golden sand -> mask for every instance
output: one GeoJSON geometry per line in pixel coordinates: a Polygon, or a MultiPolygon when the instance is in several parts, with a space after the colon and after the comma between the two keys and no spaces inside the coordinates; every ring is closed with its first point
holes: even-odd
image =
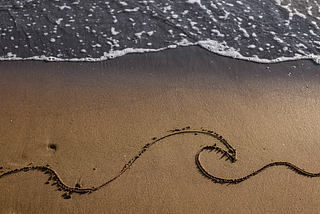
{"type": "Polygon", "coordinates": [[[316,213],[320,208],[318,201],[320,179],[307,177],[287,169],[288,165],[267,168],[249,179],[234,185],[221,185],[206,178],[197,165],[196,155],[203,147],[216,145],[228,152],[230,148],[218,139],[207,135],[179,134],[161,139],[171,133],[178,133],[188,126],[192,130],[217,132],[235,149],[237,161],[225,161],[228,156],[221,159],[222,153],[204,151],[199,158],[204,170],[214,177],[235,179],[244,177],[271,163],[289,163],[308,173],[320,173],[319,152],[320,91],[319,68],[310,61],[298,61],[267,65],[241,61],[215,55],[196,47],[189,47],[157,53],[128,55],[117,59],[98,63],[52,63],[31,61],[21,62],[0,62],[0,163],[2,174],[17,169],[16,173],[0,177],[0,206],[4,213],[316,213]],[[59,185],[51,185],[60,179],[67,188],[91,190],[114,178],[118,178],[90,194],[79,194],[63,195],[65,191],[58,191],[59,185]],[[46,185],[50,174],[53,179],[46,185]]]}

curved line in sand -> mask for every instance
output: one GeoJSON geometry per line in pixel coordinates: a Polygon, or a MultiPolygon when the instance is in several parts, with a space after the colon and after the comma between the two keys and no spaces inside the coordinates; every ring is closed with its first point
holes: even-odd
{"type": "Polygon", "coordinates": [[[207,171],[205,169],[201,163],[200,156],[203,151],[214,151],[217,153],[221,153],[222,157],[226,157],[226,161],[230,161],[233,164],[236,160],[236,151],[228,142],[215,132],[207,130],[190,130],[190,127],[185,127],[187,128],[170,130],[171,133],[162,137],[157,139],[153,137],[153,142],[146,144],[138,154],[128,162],[116,176],[101,185],[97,187],[85,188],[81,188],[79,184],[74,187],[69,186],[63,182],[56,171],[52,169],[49,165],[43,166],[28,166],[8,171],[0,175],[0,179],[11,174],[20,172],[35,171],[35,170],[43,172],[50,175],[48,181],[44,184],[49,184],[49,181],[53,181],[52,185],[56,185],[58,190],[63,191],[62,197],[66,199],[71,198],[71,194],[75,193],[78,194],[85,194],[94,192],[100,189],[118,178],[125,173],[142,154],[150,147],[156,143],[166,138],[177,135],[184,134],[192,134],[196,135],[201,134],[209,136],[214,138],[221,142],[228,149],[226,150],[219,147],[215,144],[210,146],[204,146],[196,153],[195,158],[195,163],[200,173],[209,179],[216,183],[225,184],[237,184],[251,177],[256,175],[266,169],[273,166],[285,166],[295,172],[301,175],[309,177],[320,177],[320,173],[311,173],[304,170],[288,162],[275,162],[268,164],[256,171],[250,174],[240,178],[230,179],[222,178],[214,176],[207,171]]]}

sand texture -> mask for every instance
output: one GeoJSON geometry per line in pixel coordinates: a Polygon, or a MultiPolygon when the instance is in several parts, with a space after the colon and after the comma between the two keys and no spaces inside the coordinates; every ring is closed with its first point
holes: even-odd
{"type": "Polygon", "coordinates": [[[47,62],[35,61],[0,62],[0,201],[1,213],[316,213],[320,210],[319,197],[320,149],[320,68],[311,61],[298,61],[273,64],[260,64],[242,61],[219,56],[197,47],[189,47],[155,53],[143,54],[133,54],[112,60],[96,63],[47,62]]]}

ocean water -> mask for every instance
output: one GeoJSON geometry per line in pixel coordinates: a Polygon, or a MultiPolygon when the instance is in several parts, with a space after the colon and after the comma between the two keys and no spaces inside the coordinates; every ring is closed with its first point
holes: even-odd
{"type": "Polygon", "coordinates": [[[289,60],[312,59],[320,65],[320,0],[156,0],[47,0],[0,0],[0,60],[38,60],[61,61],[99,61],[119,57],[129,53],[139,53],[157,51],[184,46],[198,45],[214,53],[239,59],[265,63],[272,63],[289,60]]]}

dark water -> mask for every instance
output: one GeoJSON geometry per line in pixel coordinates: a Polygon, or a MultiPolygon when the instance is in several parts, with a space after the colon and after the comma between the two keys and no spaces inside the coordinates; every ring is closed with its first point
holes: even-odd
{"type": "Polygon", "coordinates": [[[121,56],[128,53],[159,51],[169,48],[175,48],[181,46],[198,45],[215,53],[236,58],[267,63],[289,60],[304,59],[311,59],[320,64],[320,0],[274,0],[214,0],[210,1],[198,0],[142,0],[119,0],[115,1],[71,0],[0,0],[0,60],[24,59],[87,61],[98,61],[121,56]]]}

